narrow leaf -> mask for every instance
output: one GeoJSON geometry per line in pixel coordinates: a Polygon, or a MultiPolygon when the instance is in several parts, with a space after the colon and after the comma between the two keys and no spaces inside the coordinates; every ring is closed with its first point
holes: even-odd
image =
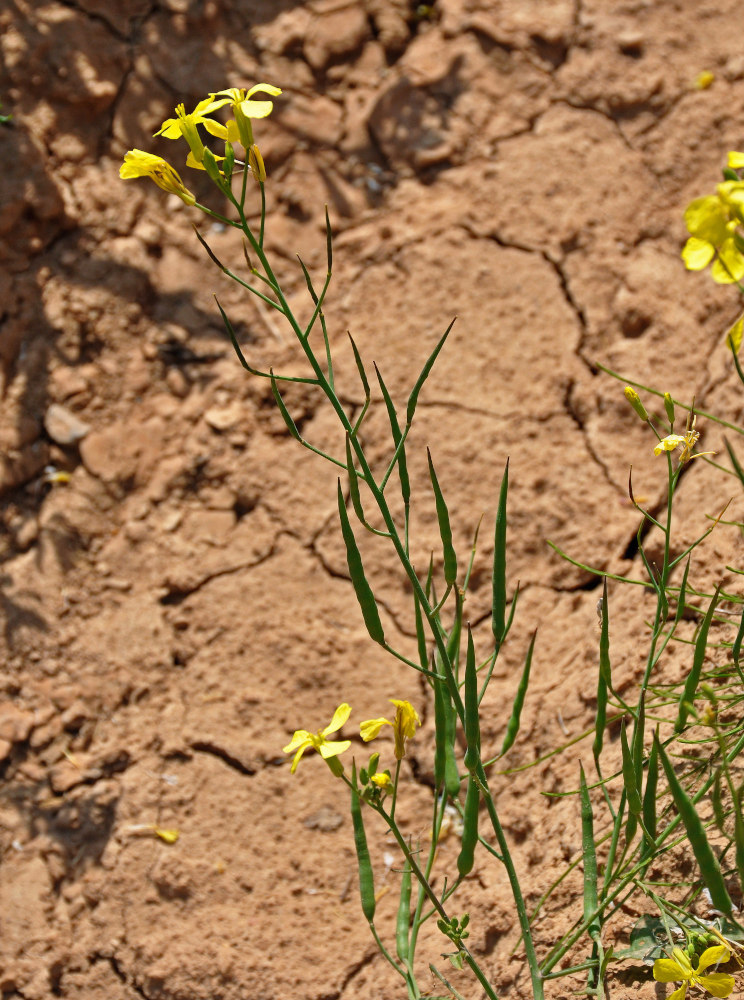
{"type": "Polygon", "coordinates": [[[685,725],[689,711],[688,707],[693,702],[700,678],[705,655],[708,633],[719,597],[720,585],[715,591],[699,631],[695,646],[692,668],[686,680],[684,688],[679,699],[678,714],[675,726],[675,733],[681,732],[685,725]]]}
{"type": "MultiPolygon", "coordinates": [[[[397,449],[401,441],[402,434],[393,402],[379,370],[375,364],[375,370],[386,407],[391,428],[391,432],[395,449],[397,449]]],[[[397,463],[402,497],[405,505],[409,504],[411,491],[406,459],[405,444],[403,444],[398,453],[397,463]]]]}
{"type": "Polygon", "coordinates": [[[499,757],[503,757],[513,745],[519,730],[521,714],[529,682],[533,653],[537,632],[535,631],[530,642],[524,667],[513,705],[499,757]]]}
{"type": "Polygon", "coordinates": [[[506,592],[506,551],[507,505],[509,461],[507,458],[501,484],[495,526],[494,551],[494,559],[492,579],[492,630],[498,649],[504,640],[508,630],[505,624],[506,592]]]}
{"type": "Polygon", "coordinates": [[[457,575],[457,558],[452,542],[452,535],[448,509],[437,479],[429,448],[427,453],[430,476],[435,497],[435,503],[443,549],[445,583],[450,586],[455,584],[457,575]]]}
{"type": "Polygon", "coordinates": [[[445,343],[456,319],[453,319],[432,353],[426,362],[412,391],[409,397],[407,408],[407,425],[412,423],[420,391],[430,372],[437,357],[445,343]]]}
{"type": "Polygon", "coordinates": [[[272,391],[275,401],[289,432],[296,440],[301,441],[303,440],[284,402],[278,389],[277,383],[272,370],[270,370],[272,391]]]}
{"type": "Polygon", "coordinates": [[[346,548],[348,570],[362,613],[366,627],[372,640],[384,645],[384,632],[374,595],[365,575],[361,558],[350,523],[341,488],[341,483],[338,479],[338,504],[342,533],[346,548]]]}
{"type": "Polygon", "coordinates": [[[704,882],[710,893],[713,906],[723,913],[730,916],[732,912],[732,903],[727,891],[718,861],[708,840],[705,828],[691,800],[685,792],[656,733],[654,738],[658,753],[661,760],[675,805],[684,825],[704,882]]]}

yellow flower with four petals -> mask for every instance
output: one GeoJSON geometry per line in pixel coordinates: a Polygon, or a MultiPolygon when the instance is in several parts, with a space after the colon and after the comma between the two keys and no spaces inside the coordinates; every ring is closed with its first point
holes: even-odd
{"type": "Polygon", "coordinates": [[[351,708],[348,704],[344,703],[337,708],[329,725],[316,733],[312,733],[306,730],[296,730],[290,743],[283,748],[283,753],[295,753],[290,772],[294,774],[301,758],[307,750],[315,750],[325,759],[334,774],[339,776],[343,770],[341,763],[336,760],[338,755],[348,750],[351,744],[349,740],[337,741],[332,741],[327,738],[338,731],[347,721],[351,713],[351,708]]]}
{"type": "Polygon", "coordinates": [[[713,996],[719,998],[728,998],[732,992],[735,984],[734,978],[726,973],[716,972],[705,974],[709,967],[729,961],[730,951],[721,944],[705,949],[698,959],[697,966],[693,968],[692,961],[686,952],[678,947],[672,949],[672,958],[657,959],[653,964],[653,977],[658,982],[666,983],[682,980],[682,985],[671,994],[668,1000],[684,1000],[688,986],[700,986],[713,996]]]}

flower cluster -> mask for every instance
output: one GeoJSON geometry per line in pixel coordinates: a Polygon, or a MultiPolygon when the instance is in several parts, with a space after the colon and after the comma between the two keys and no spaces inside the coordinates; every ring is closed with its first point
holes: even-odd
{"type": "MultiPolygon", "coordinates": [[[[295,772],[301,758],[307,750],[315,750],[325,759],[334,774],[339,775],[344,771],[337,757],[351,746],[350,740],[336,741],[327,738],[334,734],[347,722],[352,708],[344,702],[337,709],[330,723],[326,728],[313,733],[303,729],[295,731],[292,739],[288,745],[283,748],[283,753],[295,753],[291,768],[291,774],[295,772]]],[[[405,756],[407,740],[414,736],[416,726],[421,724],[418,713],[407,700],[389,699],[396,707],[396,714],[393,723],[383,717],[360,723],[360,734],[365,743],[375,739],[385,725],[391,726],[394,731],[396,760],[400,760],[405,756]]],[[[382,789],[390,783],[390,776],[387,772],[371,773],[370,780],[382,789]]]]}
{"type": "Polygon", "coordinates": [[[711,276],[717,283],[734,283],[744,278],[744,236],[739,230],[744,224],[744,182],[734,172],[744,166],[744,153],[732,151],[728,155],[727,180],[717,186],[716,193],[696,199],[689,204],[684,215],[686,225],[690,235],[682,251],[682,257],[689,270],[704,270],[712,261],[711,276]]]}
{"type": "MultiPolygon", "coordinates": [[[[220,184],[226,179],[219,165],[229,159],[231,167],[234,157],[233,146],[240,143],[246,151],[249,169],[258,183],[263,184],[266,177],[264,164],[260,152],[254,142],[251,119],[266,118],[274,108],[272,100],[254,99],[256,93],[278,96],[282,90],[270,84],[260,83],[249,89],[231,88],[211,93],[197,104],[193,112],[187,114],[184,104],[179,104],[174,111],[175,117],[165,120],[156,134],[172,140],[184,139],[189,147],[186,165],[195,169],[205,170],[216,183],[220,184]],[[217,156],[205,145],[199,130],[200,126],[209,134],[225,141],[225,156],[217,156]],[[226,106],[233,116],[224,124],[212,116],[226,106]]],[[[149,177],[163,189],[178,196],[188,205],[194,205],[196,200],[175,169],[163,158],[138,149],[128,151],[120,170],[120,178],[125,179],[149,177]]]]}

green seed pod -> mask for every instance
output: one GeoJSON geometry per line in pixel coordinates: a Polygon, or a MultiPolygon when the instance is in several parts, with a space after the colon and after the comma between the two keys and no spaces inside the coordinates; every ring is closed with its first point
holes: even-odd
{"type": "Polygon", "coordinates": [[[435,682],[434,690],[435,708],[435,754],[434,769],[435,785],[438,791],[443,785],[448,798],[456,799],[459,793],[460,780],[454,748],[456,733],[456,713],[450,699],[449,693],[444,682],[435,682]]]}
{"type": "Polygon", "coordinates": [[[364,916],[371,924],[374,918],[376,905],[373,874],[363,821],[360,797],[356,787],[356,770],[353,766],[351,797],[351,812],[358,866],[361,905],[364,916]]]}
{"type": "Polygon", "coordinates": [[[464,689],[464,723],[467,748],[464,762],[469,771],[474,771],[480,759],[480,723],[479,714],[478,681],[472,632],[468,624],[468,643],[466,661],[464,689]]]}
{"type": "Polygon", "coordinates": [[[463,829],[460,852],[457,861],[458,870],[461,876],[465,876],[471,872],[474,864],[474,852],[478,838],[479,788],[472,774],[468,777],[468,784],[463,817],[463,829]]]}
{"type": "Polygon", "coordinates": [[[403,868],[399,903],[396,926],[396,946],[398,958],[405,963],[409,955],[410,904],[411,890],[411,869],[410,864],[407,860],[403,868]]]}

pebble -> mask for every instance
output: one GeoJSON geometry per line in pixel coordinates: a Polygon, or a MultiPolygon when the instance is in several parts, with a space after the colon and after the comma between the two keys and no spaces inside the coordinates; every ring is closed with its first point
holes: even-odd
{"type": "Polygon", "coordinates": [[[54,403],[47,408],[44,420],[44,424],[47,432],[54,442],[63,446],[73,445],[82,440],[87,436],[91,429],[90,425],[79,418],[66,407],[60,404],[54,403]]]}
{"type": "Polygon", "coordinates": [[[204,419],[208,425],[219,432],[225,431],[235,426],[240,420],[243,414],[243,406],[237,401],[223,407],[213,407],[206,411],[204,415],[204,419]]]}

